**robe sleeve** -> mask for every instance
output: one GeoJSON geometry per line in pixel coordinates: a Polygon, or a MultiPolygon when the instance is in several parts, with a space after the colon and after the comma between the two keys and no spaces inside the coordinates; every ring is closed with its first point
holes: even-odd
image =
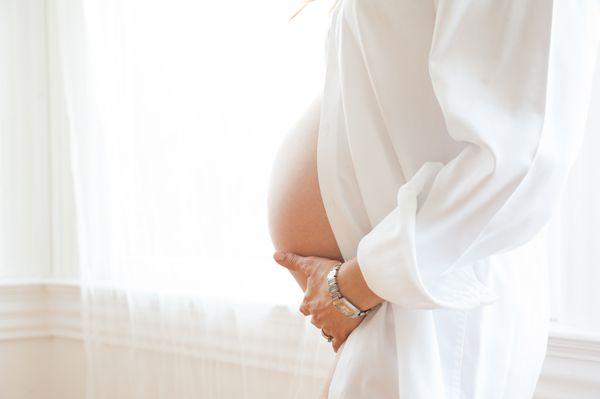
{"type": "Polygon", "coordinates": [[[397,191],[396,206],[359,241],[356,258],[367,285],[380,297],[401,307],[426,309],[443,308],[464,309],[492,303],[499,298],[478,276],[477,270],[490,255],[510,250],[529,241],[548,223],[559,201],[569,169],[576,159],[584,131],[598,45],[598,5],[591,1],[549,0],[435,0],[435,22],[428,62],[431,83],[445,120],[447,132],[454,139],[464,144],[457,156],[445,163],[438,161],[425,162],[397,191]]]}

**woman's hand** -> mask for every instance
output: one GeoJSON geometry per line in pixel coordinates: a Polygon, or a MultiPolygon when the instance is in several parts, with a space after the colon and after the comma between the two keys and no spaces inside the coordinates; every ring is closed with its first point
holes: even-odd
{"type": "Polygon", "coordinates": [[[304,299],[299,309],[305,316],[312,315],[311,323],[328,335],[333,336],[332,345],[335,353],[354,329],[361,323],[365,316],[357,318],[349,318],[338,311],[333,305],[327,282],[327,274],[339,261],[330,259],[311,256],[306,257],[291,253],[276,252],[274,258],[278,263],[292,271],[298,271],[304,273],[307,278],[307,286],[304,299]],[[278,258],[278,254],[283,255],[278,258]]]}

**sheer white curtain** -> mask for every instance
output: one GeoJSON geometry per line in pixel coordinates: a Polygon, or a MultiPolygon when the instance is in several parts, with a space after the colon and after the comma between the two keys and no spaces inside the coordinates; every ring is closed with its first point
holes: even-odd
{"type": "Polygon", "coordinates": [[[334,354],[315,328],[297,310],[302,294],[290,274],[272,260],[273,249],[268,233],[266,211],[267,184],[276,149],[289,126],[297,119],[321,88],[323,74],[322,53],[328,6],[310,7],[302,18],[287,24],[296,3],[277,1],[228,1],[56,0],[50,18],[56,18],[56,47],[64,86],[74,184],[84,309],[84,336],[87,347],[88,395],[95,398],[220,398],[313,397],[318,391],[334,354]]]}
{"type": "MultiPolygon", "coordinates": [[[[302,295],[289,273],[272,262],[266,215],[266,190],[274,154],[286,131],[321,88],[323,75],[322,52],[330,1],[312,3],[291,25],[286,22],[296,3],[279,1],[47,0],[48,19],[55,28],[49,40],[56,52],[69,139],[71,172],[75,188],[76,232],[83,289],[84,337],[87,348],[88,398],[314,398],[333,359],[333,352],[312,325],[296,311],[302,295]]],[[[573,173],[563,207],[549,231],[553,292],[553,319],[559,324],[600,333],[598,247],[599,156],[598,83],[585,150],[573,173]]]]}

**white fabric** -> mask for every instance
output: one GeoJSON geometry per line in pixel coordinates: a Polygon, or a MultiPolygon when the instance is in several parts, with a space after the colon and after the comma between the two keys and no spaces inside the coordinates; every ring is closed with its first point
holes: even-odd
{"type": "Polygon", "coordinates": [[[326,45],[327,67],[318,149],[319,180],[327,212],[345,260],[356,256],[368,286],[387,302],[354,331],[344,345],[330,390],[329,399],[390,398],[451,398],[531,398],[545,353],[549,314],[547,266],[541,239],[562,195],[569,170],[577,158],[584,134],[599,39],[599,7],[596,1],[497,0],[433,1],[341,0],[333,12],[326,45]]]}

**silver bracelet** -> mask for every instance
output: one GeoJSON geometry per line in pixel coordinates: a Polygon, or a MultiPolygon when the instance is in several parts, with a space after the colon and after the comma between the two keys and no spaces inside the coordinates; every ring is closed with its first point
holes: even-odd
{"type": "Polygon", "coordinates": [[[334,307],[341,313],[347,317],[354,318],[364,316],[381,305],[381,303],[376,305],[373,307],[366,310],[361,310],[355,305],[342,295],[337,284],[337,274],[343,263],[337,263],[327,275],[328,289],[331,294],[334,307]]]}

